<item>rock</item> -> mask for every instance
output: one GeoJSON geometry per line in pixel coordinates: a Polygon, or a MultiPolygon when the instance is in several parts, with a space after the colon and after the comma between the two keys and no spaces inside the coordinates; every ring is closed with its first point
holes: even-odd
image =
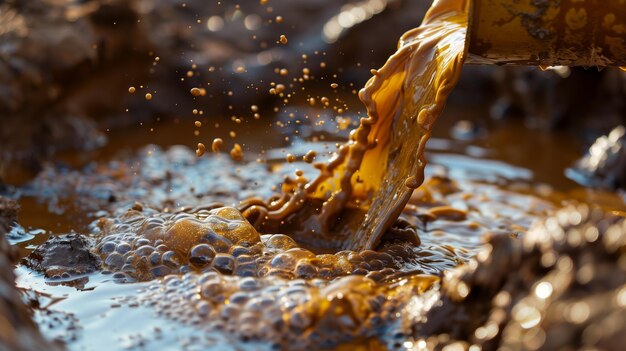
{"type": "Polygon", "coordinates": [[[99,270],[100,264],[100,259],[89,250],[94,245],[93,241],[85,236],[77,234],[67,234],[69,235],[54,236],[50,237],[46,242],[36,248],[23,262],[27,266],[32,269],[44,273],[47,278],[68,278],[71,276],[85,274],[99,270]]]}
{"type": "Polygon", "coordinates": [[[615,128],[607,135],[599,137],[588,150],[586,155],[582,158],[571,168],[566,171],[566,176],[583,185],[587,186],[610,189],[619,189],[626,190],[626,128],[622,125],[615,128]]]}

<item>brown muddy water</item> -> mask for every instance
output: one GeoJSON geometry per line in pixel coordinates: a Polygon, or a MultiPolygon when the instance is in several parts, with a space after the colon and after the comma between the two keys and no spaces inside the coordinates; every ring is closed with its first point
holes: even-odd
{"type": "MultiPolygon", "coordinates": [[[[523,234],[533,221],[566,202],[577,201],[597,204],[609,210],[626,210],[623,199],[616,194],[582,188],[564,177],[563,170],[579,156],[580,142],[559,133],[543,134],[528,130],[516,121],[507,122],[487,133],[477,133],[467,140],[458,140],[459,121],[480,120],[484,111],[452,107],[444,112],[427,148],[426,183],[416,191],[403,213],[403,218],[418,228],[421,245],[413,248],[387,246],[377,250],[379,267],[358,267],[362,260],[351,255],[345,264],[358,275],[326,271],[327,276],[311,273],[312,280],[288,274],[271,275],[263,267],[281,266],[281,262],[257,262],[253,274],[223,272],[176,263],[167,271],[174,274],[161,283],[158,272],[148,276],[115,271],[58,277],[46,277],[23,266],[17,267],[18,283],[37,304],[36,320],[47,337],[65,342],[70,350],[126,349],[216,349],[281,349],[288,343],[305,347],[310,344],[301,339],[315,340],[316,347],[333,347],[348,341],[350,346],[365,349],[411,349],[415,346],[400,331],[399,320],[420,321],[419,306],[431,304],[438,298],[429,293],[403,292],[390,284],[400,284],[407,279],[418,279],[424,288],[431,284],[422,274],[437,275],[468,260],[482,245],[482,237],[488,233],[506,232],[523,234]],[[400,305],[368,312],[381,321],[375,321],[350,313],[352,321],[342,321],[343,312],[325,312],[315,321],[306,310],[298,311],[299,306],[332,299],[321,298],[344,293],[354,298],[355,290],[342,291],[346,286],[358,290],[362,299],[381,296],[400,305]],[[201,289],[216,278],[230,293],[204,295],[201,289]],[[380,286],[358,288],[360,283],[344,281],[362,274],[380,282],[380,286]],[[275,326],[276,312],[289,322],[289,326],[275,326]],[[205,301],[205,296],[229,296],[228,300],[205,301]],[[366,335],[364,339],[341,340],[349,335],[366,335]],[[335,315],[336,321],[324,321],[325,314],[335,315]],[[389,316],[390,311],[401,314],[402,318],[389,316]],[[264,277],[254,281],[246,275],[264,277]],[[390,252],[396,259],[387,261],[390,252]],[[244,314],[246,309],[258,312],[244,314]]],[[[22,188],[20,223],[34,237],[18,243],[24,256],[49,236],[73,231],[96,238],[103,237],[97,218],[110,218],[113,224],[107,230],[111,233],[129,233],[125,241],[132,242],[141,230],[135,226],[139,217],[120,219],[138,201],[146,205],[140,217],[162,218],[161,223],[181,206],[192,207],[217,202],[232,205],[252,194],[269,197],[283,177],[298,168],[311,175],[315,170],[304,162],[286,163],[284,159],[286,152],[301,156],[310,149],[318,150],[319,158],[328,157],[336,141],[318,141],[338,124],[329,118],[326,130],[313,130],[308,137],[287,143],[281,139],[283,128],[265,128],[258,134],[261,123],[238,131],[243,139],[256,143],[246,145],[246,163],[233,164],[225,154],[198,159],[193,155],[192,145],[173,146],[194,132],[189,123],[171,121],[109,134],[109,146],[91,155],[65,154],[66,162],[77,168],[50,167],[30,184],[22,188]],[[267,163],[255,163],[256,156],[266,159],[267,163]]],[[[263,236],[265,254],[274,258],[286,249],[298,247],[296,243],[270,245],[271,237],[263,236]]],[[[335,257],[323,257],[331,266],[339,260],[335,257]]]]}
{"type": "MultiPolygon", "coordinates": [[[[448,109],[434,124],[459,73],[463,51],[465,22],[464,9],[429,28],[429,15],[421,28],[408,33],[398,51],[360,93],[367,106],[367,119],[353,93],[334,91],[347,112],[338,117],[330,110],[292,101],[286,109],[262,113],[270,118],[251,118],[235,128],[211,115],[196,122],[175,118],[108,133],[108,146],[90,153],[69,153],[47,166],[30,183],[8,190],[21,202],[20,225],[8,237],[20,247],[24,265],[17,267],[18,286],[23,289],[44,335],[62,343],[70,350],[131,349],[185,350],[338,349],[426,349],[426,340],[417,338],[422,324],[428,330],[427,314],[454,296],[467,297],[471,291],[464,281],[452,285],[452,294],[439,286],[479,252],[483,262],[493,256],[494,281],[509,273],[499,262],[512,262],[502,258],[508,251],[489,251],[498,240],[521,237],[533,241],[531,226],[566,204],[580,202],[602,207],[605,211],[624,212],[626,205],[618,194],[581,188],[564,177],[564,169],[577,159],[583,146],[569,136],[531,131],[512,119],[488,130],[477,127],[487,111],[472,107],[448,109]],[[225,141],[222,152],[196,156],[195,145],[219,137],[225,141]],[[400,170],[409,180],[387,187],[386,168],[400,170]],[[417,120],[416,127],[394,130],[397,115],[402,123],[417,120]],[[335,238],[337,225],[352,230],[347,238],[335,238]],[[438,42],[455,47],[448,62],[438,42]],[[241,143],[243,162],[227,153],[241,143]],[[385,196],[372,200],[371,193],[380,184],[385,196]],[[427,138],[426,157],[431,163],[424,169],[422,148],[427,138]],[[423,36],[436,38],[424,47],[419,43],[423,36]],[[313,150],[317,164],[305,162],[313,150]]],[[[596,215],[563,215],[546,221],[546,227],[580,223],[596,215]]],[[[515,321],[535,327],[537,310],[520,308],[512,311],[515,321]]],[[[573,271],[564,258],[550,264],[566,273],[573,271]]],[[[443,318],[463,319],[465,312],[444,310],[443,318]]],[[[479,339],[491,332],[488,324],[473,333],[479,339]]],[[[447,343],[442,333],[437,343],[447,343]]]]}

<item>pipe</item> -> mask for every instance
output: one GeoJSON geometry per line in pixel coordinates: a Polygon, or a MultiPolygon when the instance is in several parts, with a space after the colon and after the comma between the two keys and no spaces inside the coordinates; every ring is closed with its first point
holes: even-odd
{"type": "Polygon", "coordinates": [[[626,0],[474,0],[470,16],[469,43],[467,63],[484,64],[514,64],[548,66],[582,66],[587,67],[626,66],[626,0]]]}

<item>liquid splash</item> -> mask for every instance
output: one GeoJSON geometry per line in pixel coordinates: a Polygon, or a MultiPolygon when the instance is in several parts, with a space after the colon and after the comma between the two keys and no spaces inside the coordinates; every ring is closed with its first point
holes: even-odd
{"type": "MultiPolygon", "coordinates": [[[[315,164],[321,174],[310,182],[301,176],[284,184],[282,196],[274,198],[267,202],[254,198],[242,202],[239,209],[261,232],[288,232],[299,242],[318,250],[362,250],[376,247],[385,233],[394,223],[415,189],[422,183],[425,164],[424,147],[434,123],[443,110],[447,98],[458,80],[465,53],[465,40],[467,29],[469,1],[442,0],[434,3],[420,26],[404,34],[398,43],[398,49],[379,70],[372,70],[373,76],[359,94],[367,109],[368,117],[361,119],[359,127],[352,131],[348,142],[341,146],[330,162],[315,164]]],[[[403,239],[418,243],[417,232],[403,229],[403,239]]]]}

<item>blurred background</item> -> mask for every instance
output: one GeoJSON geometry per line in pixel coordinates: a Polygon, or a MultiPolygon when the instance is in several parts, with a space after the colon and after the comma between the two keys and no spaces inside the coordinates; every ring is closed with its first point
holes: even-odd
{"type": "MultiPolygon", "coordinates": [[[[214,137],[223,137],[226,151],[236,142],[243,144],[248,159],[253,160],[266,149],[286,146],[297,140],[342,139],[363,109],[356,94],[370,76],[370,69],[382,66],[404,31],[419,25],[431,0],[301,0],[297,1],[255,0],[234,1],[168,0],[4,0],[0,5],[0,184],[22,184],[38,173],[46,161],[77,168],[89,161],[110,158],[122,149],[135,149],[146,144],[168,145],[184,144],[194,149],[199,141],[208,145],[214,137]],[[311,114],[329,123],[313,123],[307,118],[292,124],[289,120],[311,114]],[[287,87],[282,97],[269,91],[280,83],[287,87]],[[203,89],[199,97],[189,93],[191,88],[203,89]],[[194,128],[195,120],[203,122],[203,129],[194,128]],[[280,43],[281,34],[289,41],[280,43]]],[[[626,122],[626,74],[618,69],[574,69],[558,67],[544,71],[534,67],[466,66],[439,124],[435,128],[435,136],[484,146],[493,152],[489,156],[534,170],[535,179],[556,184],[570,184],[562,174],[570,166],[569,177],[583,184],[615,189],[626,187],[626,166],[624,132],[619,128],[594,151],[586,151],[598,138],[626,122]]]]}

